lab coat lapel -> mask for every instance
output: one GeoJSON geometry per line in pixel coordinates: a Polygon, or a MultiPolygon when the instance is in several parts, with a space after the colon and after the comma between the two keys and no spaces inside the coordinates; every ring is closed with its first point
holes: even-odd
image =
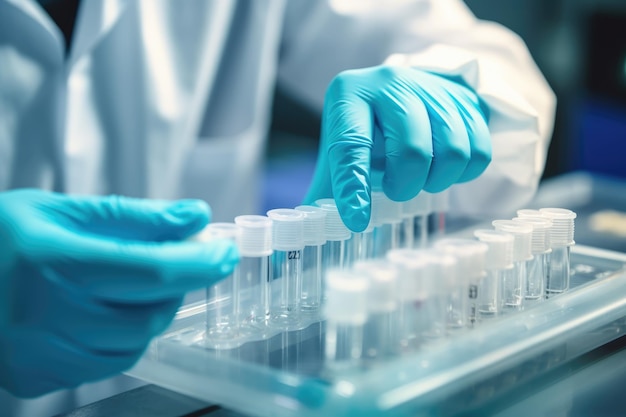
{"type": "Polygon", "coordinates": [[[69,69],[84,55],[87,54],[114,25],[121,15],[126,5],[126,0],[90,0],[81,2],[77,17],[75,33],[69,57],[69,69]]]}

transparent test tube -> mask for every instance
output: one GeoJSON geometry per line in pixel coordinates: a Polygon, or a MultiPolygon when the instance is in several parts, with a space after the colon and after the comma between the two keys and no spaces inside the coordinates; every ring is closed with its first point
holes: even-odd
{"type": "Polygon", "coordinates": [[[445,235],[446,227],[446,214],[449,210],[449,188],[441,192],[429,194],[431,195],[431,204],[430,225],[430,229],[435,239],[443,237],[445,235]]]}
{"type": "Polygon", "coordinates": [[[304,241],[305,247],[303,253],[303,267],[301,301],[301,310],[304,316],[309,316],[313,320],[319,315],[322,299],[322,282],[323,278],[322,261],[322,250],[323,246],[326,242],[325,232],[326,212],[319,207],[303,205],[295,208],[295,209],[304,213],[304,241]]]}
{"type": "Polygon", "coordinates": [[[425,342],[423,335],[427,333],[431,326],[430,318],[424,314],[424,309],[429,296],[427,283],[432,277],[432,266],[427,256],[421,251],[413,249],[397,249],[388,252],[386,258],[398,270],[397,285],[398,310],[397,317],[398,334],[396,344],[400,353],[405,354],[419,349],[425,342]]]}
{"type": "Polygon", "coordinates": [[[302,267],[304,244],[304,213],[298,210],[285,208],[267,211],[267,215],[272,221],[273,226],[272,233],[272,241],[273,257],[272,262],[273,272],[270,287],[270,325],[281,330],[293,330],[300,329],[302,325],[300,314],[301,299],[302,267]]]}
{"type": "Polygon", "coordinates": [[[506,271],[512,269],[512,250],[514,237],[510,234],[495,230],[480,229],[474,232],[475,237],[488,246],[485,264],[486,274],[479,286],[479,292],[478,313],[479,321],[494,318],[502,312],[503,299],[502,290],[503,282],[506,271]]]}
{"type": "Polygon", "coordinates": [[[239,266],[236,270],[235,279],[238,283],[238,304],[236,308],[241,335],[248,340],[260,340],[270,336],[268,325],[269,317],[269,283],[271,279],[271,265],[270,260],[272,253],[272,220],[266,216],[254,215],[243,215],[235,218],[235,222],[240,228],[240,238],[239,242],[240,258],[239,266]]]}
{"type": "Polygon", "coordinates": [[[397,353],[397,321],[396,314],[398,305],[397,296],[397,269],[384,260],[369,260],[356,262],[353,267],[353,271],[357,276],[366,278],[369,284],[369,288],[367,300],[368,318],[364,328],[364,347],[363,356],[369,360],[375,360],[389,358],[397,353]]]}
{"type": "MultiPolygon", "coordinates": [[[[202,344],[206,347],[213,349],[227,349],[236,347],[240,344],[239,337],[239,328],[237,320],[235,307],[237,303],[238,288],[234,277],[236,272],[206,289],[206,329],[202,344]]],[[[218,239],[225,239],[237,242],[239,237],[240,231],[237,225],[233,223],[211,223],[191,239],[198,242],[207,242],[218,239]]]]}
{"type": "Polygon", "coordinates": [[[332,199],[321,199],[316,201],[316,205],[326,212],[325,235],[326,242],[322,249],[322,266],[324,274],[327,269],[334,268],[342,269],[347,268],[352,264],[351,252],[348,248],[347,242],[351,236],[351,232],[344,224],[339,214],[335,201],[332,199]]]}
{"type": "Polygon", "coordinates": [[[574,239],[574,220],[577,214],[570,210],[559,208],[543,208],[539,210],[543,217],[550,219],[553,223],[550,234],[550,243],[552,251],[550,255],[548,278],[546,286],[546,297],[549,298],[562,293],[569,289],[570,279],[570,248],[575,244],[574,239]]]}
{"type": "Polygon", "coordinates": [[[400,243],[400,247],[405,248],[426,248],[428,241],[428,217],[431,212],[431,195],[426,192],[422,191],[417,196],[412,199],[402,203],[403,216],[402,237],[400,243]]]}
{"type": "Polygon", "coordinates": [[[549,219],[541,217],[534,217],[515,217],[513,221],[530,225],[533,228],[531,248],[533,258],[527,262],[527,280],[525,296],[527,305],[531,305],[540,302],[545,299],[545,288],[547,281],[547,276],[548,256],[551,252],[550,245],[550,230],[552,223],[549,219]]]}
{"type": "Polygon", "coordinates": [[[512,269],[506,272],[503,284],[503,302],[504,312],[513,311],[517,311],[523,309],[526,298],[527,280],[527,264],[533,257],[531,251],[532,233],[533,229],[531,225],[521,223],[510,220],[494,220],[492,223],[495,229],[507,233],[512,234],[514,238],[512,259],[513,265],[512,269]]]}
{"type": "Polygon", "coordinates": [[[459,302],[452,300],[448,318],[448,326],[453,330],[465,326],[471,327],[476,323],[478,305],[479,285],[485,276],[485,260],[488,247],[485,243],[469,239],[448,238],[439,240],[435,244],[435,248],[446,252],[452,255],[457,259],[458,265],[457,270],[459,274],[459,278],[457,290],[465,293],[457,295],[459,302]],[[465,308],[463,306],[463,296],[466,300],[465,308]]]}
{"type": "Polygon", "coordinates": [[[372,205],[375,209],[377,214],[377,225],[374,231],[374,258],[384,258],[386,254],[389,250],[400,248],[400,241],[403,228],[403,220],[402,203],[393,201],[386,196],[383,191],[372,191],[372,205]]]}
{"type": "Polygon", "coordinates": [[[327,293],[327,301],[323,308],[326,321],[325,345],[324,349],[325,361],[325,368],[332,372],[344,371],[358,367],[361,363],[363,350],[363,327],[367,320],[367,304],[368,284],[367,280],[345,270],[329,269],[325,276],[325,286],[327,293]]]}
{"type": "Polygon", "coordinates": [[[457,269],[458,265],[456,257],[444,251],[434,249],[430,249],[423,252],[428,255],[431,266],[431,279],[424,283],[429,286],[428,291],[430,295],[425,303],[423,315],[431,321],[430,328],[423,336],[428,340],[435,340],[445,336],[448,328],[458,329],[465,325],[467,306],[465,294],[465,285],[459,282],[457,269]]]}

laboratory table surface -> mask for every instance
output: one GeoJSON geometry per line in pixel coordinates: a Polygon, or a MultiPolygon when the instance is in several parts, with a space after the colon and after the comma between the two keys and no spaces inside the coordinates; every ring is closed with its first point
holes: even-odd
{"type": "MultiPolygon", "coordinates": [[[[603,417],[626,416],[626,405],[623,399],[626,394],[626,335],[596,349],[545,374],[541,379],[521,387],[478,410],[458,417],[480,416],[507,417],[530,415],[537,417],[603,417]]],[[[577,243],[626,253],[626,180],[599,176],[581,172],[576,172],[547,180],[543,182],[535,199],[528,207],[532,208],[551,207],[561,207],[571,209],[577,213],[575,238],[577,243]]],[[[242,416],[217,405],[208,403],[153,385],[147,385],[97,402],[62,415],[66,417],[97,417],[114,415],[120,417],[152,416],[157,417],[210,417],[242,416]]],[[[455,224],[459,227],[465,223],[461,221],[455,224]]]]}

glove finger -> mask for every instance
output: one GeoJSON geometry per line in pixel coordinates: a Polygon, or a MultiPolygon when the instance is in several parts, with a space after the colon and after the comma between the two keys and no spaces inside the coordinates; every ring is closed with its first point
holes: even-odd
{"type": "Polygon", "coordinates": [[[385,164],[383,180],[383,189],[389,198],[396,201],[406,201],[416,196],[424,186],[427,179],[432,159],[433,146],[429,116],[425,106],[412,90],[395,90],[393,98],[387,93],[376,102],[375,110],[377,121],[384,136],[385,154],[385,164]]]}
{"type": "MultiPolygon", "coordinates": [[[[325,170],[328,166],[328,172],[315,172],[314,185],[330,180],[332,193],[343,221],[349,229],[358,232],[364,230],[369,223],[370,211],[370,188],[369,175],[372,141],[373,114],[368,103],[353,93],[357,90],[349,77],[338,77],[334,79],[327,92],[322,123],[322,135],[319,166],[325,170]]],[[[321,192],[328,193],[327,186],[317,186],[317,191],[308,193],[306,201],[310,203],[322,197],[321,192]]]]}
{"type": "Polygon", "coordinates": [[[436,97],[424,94],[432,129],[433,157],[427,181],[423,189],[431,193],[441,192],[458,181],[465,170],[471,155],[468,134],[464,123],[454,102],[449,98],[445,92],[440,92],[436,97]]]}
{"type": "Polygon", "coordinates": [[[479,107],[478,99],[473,100],[465,97],[458,97],[457,107],[465,125],[466,130],[468,134],[470,146],[470,159],[463,173],[457,182],[465,182],[473,180],[482,174],[491,162],[492,152],[491,136],[486,119],[479,107]]]}
{"type": "Polygon", "coordinates": [[[73,225],[78,229],[95,234],[133,240],[154,241],[182,240],[201,230],[210,220],[211,215],[210,208],[206,203],[200,200],[185,200],[171,201],[129,198],[114,195],[105,197],[65,197],[61,202],[61,211],[72,220],[73,225]]]}
{"type": "Polygon", "coordinates": [[[35,260],[35,264],[48,265],[46,272],[48,279],[78,288],[102,299],[139,303],[166,300],[179,297],[190,291],[209,286],[232,273],[239,259],[236,244],[230,240],[218,239],[207,242],[127,242],[108,239],[100,239],[90,236],[71,236],[64,239],[63,247],[53,251],[47,250],[39,257],[50,256],[48,260],[35,260]]]}

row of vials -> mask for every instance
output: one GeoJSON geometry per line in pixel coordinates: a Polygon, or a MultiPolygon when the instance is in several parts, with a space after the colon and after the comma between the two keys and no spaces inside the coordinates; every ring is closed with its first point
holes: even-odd
{"type": "Polygon", "coordinates": [[[233,223],[211,223],[194,239],[204,241],[215,239],[231,239],[237,242],[241,259],[234,273],[226,279],[207,289],[207,309],[206,330],[201,344],[211,349],[228,349],[237,347],[247,342],[267,339],[281,332],[303,329],[312,323],[322,321],[326,290],[323,278],[329,270],[351,268],[356,262],[384,257],[389,250],[400,248],[422,248],[428,246],[429,222],[436,223],[435,232],[443,235],[443,214],[447,209],[447,194],[420,193],[415,199],[402,203],[393,202],[381,191],[372,191],[371,219],[368,228],[360,233],[352,233],[343,223],[333,199],[318,200],[315,205],[271,210],[265,215],[244,215],[236,217],[233,223]]]}
{"type": "Polygon", "coordinates": [[[475,239],[442,239],[435,241],[430,249],[391,249],[383,259],[357,262],[352,268],[329,270],[325,278],[327,302],[324,307],[326,323],[325,356],[327,366],[341,369],[418,350],[461,331],[537,304],[568,290],[570,274],[570,249],[574,242],[574,220],[577,215],[568,209],[546,208],[539,210],[520,210],[513,220],[493,220],[494,229],[481,229],[474,232],[475,239]]]}

